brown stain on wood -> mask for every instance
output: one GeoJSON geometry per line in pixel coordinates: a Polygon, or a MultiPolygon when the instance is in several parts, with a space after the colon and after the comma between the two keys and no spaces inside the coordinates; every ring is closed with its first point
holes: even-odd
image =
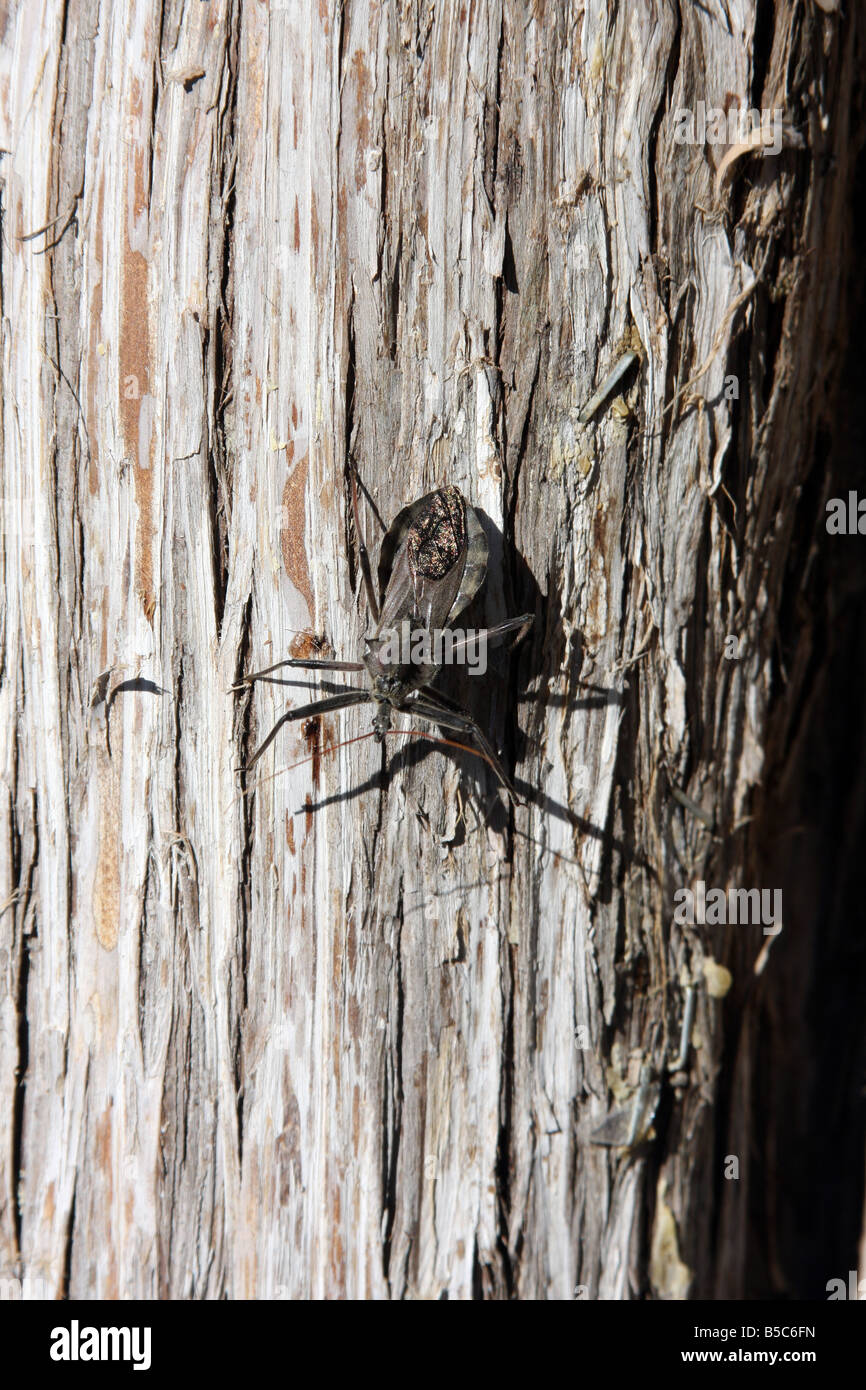
{"type": "Polygon", "coordinates": [[[304,723],[303,732],[306,739],[312,765],[311,776],[313,786],[318,789],[320,780],[321,758],[321,740],[322,730],[320,717],[314,717],[304,723]]]}
{"type": "Polygon", "coordinates": [[[357,969],[357,948],[356,925],[354,915],[347,916],[346,945],[346,950],[348,969],[351,976],[354,977],[357,969]]]}
{"type": "Polygon", "coordinates": [[[107,1186],[106,1198],[109,1202],[113,1194],[112,1145],[112,1119],[111,1102],[108,1107],[97,1121],[95,1128],[95,1141],[94,1146],[97,1163],[105,1178],[107,1186]]]}
{"type": "Polygon", "coordinates": [[[111,951],[116,947],[118,938],[120,890],[119,883],[119,788],[110,768],[103,768],[98,777],[99,821],[97,860],[93,892],[94,925],[98,941],[104,950],[111,951]]]}
{"type": "Polygon", "coordinates": [[[351,60],[356,89],[355,103],[356,107],[355,116],[356,121],[354,174],[356,191],[362,191],[367,180],[367,151],[371,142],[370,131],[369,112],[372,106],[372,85],[363,50],[358,49],[351,60]]]}
{"type": "Polygon", "coordinates": [[[128,247],[123,266],[120,348],[120,413],[125,450],[133,462],[132,474],[138,508],[135,549],[135,586],[147,616],[151,619],[155,606],[152,551],[153,529],[153,466],[154,434],[146,441],[141,439],[143,397],[148,393],[151,370],[150,328],[148,314],[148,265],[144,255],[128,247]],[[142,449],[146,444],[147,454],[142,458],[142,449]]]}
{"type": "Polygon", "coordinates": [[[351,997],[348,1002],[347,1011],[347,1025],[349,1034],[353,1041],[359,1042],[361,1034],[361,1013],[359,1004],[356,997],[351,997]]]}
{"type": "Polygon", "coordinates": [[[286,574],[306,601],[311,616],[313,611],[313,600],[307,558],[304,544],[305,524],[305,496],[309,457],[306,453],[296,464],[286,481],[282,496],[281,551],[286,574]]]}
{"type": "Polygon", "coordinates": [[[346,1267],[345,1252],[339,1228],[342,1220],[342,1205],[340,1184],[344,1177],[344,1171],[341,1164],[335,1162],[329,1175],[329,1185],[333,1198],[333,1207],[331,1215],[331,1226],[333,1233],[330,1264],[338,1295],[345,1293],[346,1277],[346,1267]]]}
{"type": "MultiPolygon", "coordinates": [[[[148,295],[149,264],[143,253],[132,246],[128,221],[121,268],[119,367],[120,395],[119,411],[125,451],[131,460],[138,512],[135,547],[135,587],[147,617],[151,622],[156,604],[153,581],[153,475],[155,427],[146,443],[147,452],[144,456],[141,435],[143,398],[150,393],[152,370],[152,335],[148,295]]],[[[127,202],[127,219],[141,218],[146,210],[145,149],[143,140],[132,143],[131,166],[126,179],[132,182],[132,196],[127,202]]],[[[133,81],[129,117],[141,122],[143,109],[140,83],[133,81]]]]}

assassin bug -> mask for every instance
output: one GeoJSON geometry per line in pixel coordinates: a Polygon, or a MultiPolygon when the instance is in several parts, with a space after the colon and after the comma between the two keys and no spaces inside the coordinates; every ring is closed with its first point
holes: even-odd
{"type": "MultiPolygon", "coordinates": [[[[247,763],[248,772],[262,756],[284,724],[360,704],[375,703],[374,734],[380,744],[389,729],[393,712],[409,714],[472,738],[513,802],[520,800],[483,731],[469,712],[430,686],[441,668],[434,660],[393,661],[386,636],[408,623],[412,636],[443,630],[463,611],[480,588],[487,570],[488,544],[478,514],[455,486],[439,488],[402,509],[382,539],[378,569],[379,592],[377,596],[359,519],[355,473],[351,474],[353,510],[365,593],[375,630],[366,640],[362,661],[288,658],[246,676],[234,689],[242,689],[284,667],[341,672],[367,672],[369,687],[348,686],[335,694],[292,709],[282,715],[247,763]]],[[[518,641],[532,625],[533,614],[526,614],[451,643],[452,656],[466,648],[468,643],[486,641],[516,631],[518,641]]]]}

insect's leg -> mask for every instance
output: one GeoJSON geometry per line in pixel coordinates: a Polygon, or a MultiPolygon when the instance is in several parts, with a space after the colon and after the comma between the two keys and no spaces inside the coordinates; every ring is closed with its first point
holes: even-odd
{"type": "Polygon", "coordinates": [[[465,652],[466,648],[483,641],[488,642],[497,641],[511,632],[518,629],[513,645],[520,641],[532,625],[534,621],[534,614],[524,614],[487,629],[481,629],[454,643],[451,649],[452,659],[455,653],[465,652]]]}
{"type": "Polygon", "coordinates": [[[442,710],[458,715],[469,717],[468,713],[463,706],[449,696],[438,690],[428,686],[423,688],[423,693],[419,696],[424,702],[433,704],[442,710]]]}
{"type": "Polygon", "coordinates": [[[451,708],[444,701],[440,704],[439,692],[426,690],[424,694],[404,706],[404,712],[415,714],[441,726],[472,737],[492,766],[513,804],[524,804],[504,770],[495,752],[475,719],[466,711],[459,707],[451,708]]]}
{"type": "Polygon", "coordinates": [[[229,689],[233,692],[243,690],[257,680],[266,676],[283,667],[290,667],[298,669],[358,672],[365,670],[364,663],[322,659],[308,659],[288,658],[277,662],[267,668],[248,674],[229,689]]]}
{"type": "Polygon", "coordinates": [[[265,739],[255,751],[246,766],[245,771],[250,771],[273,741],[282,726],[288,722],[324,714],[349,706],[368,702],[371,698],[370,691],[353,688],[349,688],[341,694],[312,702],[305,705],[289,709],[275,724],[265,739]]]}
{"type": "Polygon", "coordinates": [[[351,466],[352,503],[355,529],[359,550],[359,554],[366,596],[372,619],[374,624],[378,626],[379,616],[379,606],[375,590],[369,558],[361,528],[357,495],[357,479],[355,467],[351,466]]]}
{"type": "MultiPolygon", "coordinates": [[[[300,672],[295,678],[290,675],[280,677],[275,675],[265,678],[268,684],[288,689],[297,688],[310,694],[323,695],[333,695],[341,693],[347,688],[344,684],[323,677],[315,673],[305,674],[300,672]]],[[[238,693],[251,690],[252,686],[237,685],[231,693],[238,693]]]]}

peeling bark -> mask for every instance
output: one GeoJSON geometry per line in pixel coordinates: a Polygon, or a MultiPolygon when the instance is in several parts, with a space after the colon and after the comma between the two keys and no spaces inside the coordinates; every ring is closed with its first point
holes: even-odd
{"type": "MultiPolygon", "coordinates": [[[[123,1298],[745,1297],[822,1288],[856,1240],[863,1196],[853,1121],[864,1028],[848,1017],[832,1112],[842,1143],[817,1166],[793,1163],[789,1189],[770,1160],[804,1143],[834,1058],[815,1053],[811,987],[831,988],[834,968],[863,983],[862,951],[844,963],[864,793],[841,755],[810,798],[815,720],[833,721],[863,630],[847,608],[848,665],[827,617],[848,591],[824,518],[849,464],[833,445],[853,282],[851,193],[863,138],[862,17],[805,4],[663,5],[284,3],[120,6],[9,5],[0,50],[3,306],[0,957],[0,1274],[42,1280],[52,1296],[123,1298]],[[531,610],[535,629],[515,653],[497,655],[483,683],[447,671],[441,687],[472,707],[528,801],[512,811],[482,760],[419,738],[372,741],[364,707],[286,727],[243,796],[242,764],[301,686],[260,684],[248,700],[229,691],[240,675],[291,654],[358,655],[366,625],[347,477],[357,467],[368,547],[407,501],[451,482],[488,518],[489,579],[464,620],[479,627],[531,610]],[[785,885],[785,931],[677,923],[674,894],[701,881],[726,890],[785,885]],[[700,104],[783,113],[780,151],[676,141],[678,112],[700,104]],[[829,934],[821,931],[822,851],[832,830],[840,840],[829,934]],[[639,360],[589,423],[581,410],[625,350],[639,360]],[[690,984],[697,1010],[679,1076],[671,1079],[690,984]],[[798,1237],[804,1211],[829,1201],[827,1236],[798,1237]],[[592,1142],[607,1121],[619,1145],[592,1142]]],[[[851,699],[852,738],[863,748],[864,718],[851,699]]]]}

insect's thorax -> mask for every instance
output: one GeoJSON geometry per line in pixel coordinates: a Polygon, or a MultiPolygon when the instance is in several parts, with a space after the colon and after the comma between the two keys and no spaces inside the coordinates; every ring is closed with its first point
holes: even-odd
{"type": "MultiPolygon", "coordinates": [[[[413,661],[392,661],[387,659],[387,646],[382,637],[378,634],[368,641],[363,660],[369,675],[374,695],[379,699],[398,706],[410,693],[429,682],[438,670],[436,666],[413,661]]],[[[424,631],[420,626],[414,625],[403,631],[409,634],[408,652],[411,652],[411,638],[413,633],[424,631]]]]}

